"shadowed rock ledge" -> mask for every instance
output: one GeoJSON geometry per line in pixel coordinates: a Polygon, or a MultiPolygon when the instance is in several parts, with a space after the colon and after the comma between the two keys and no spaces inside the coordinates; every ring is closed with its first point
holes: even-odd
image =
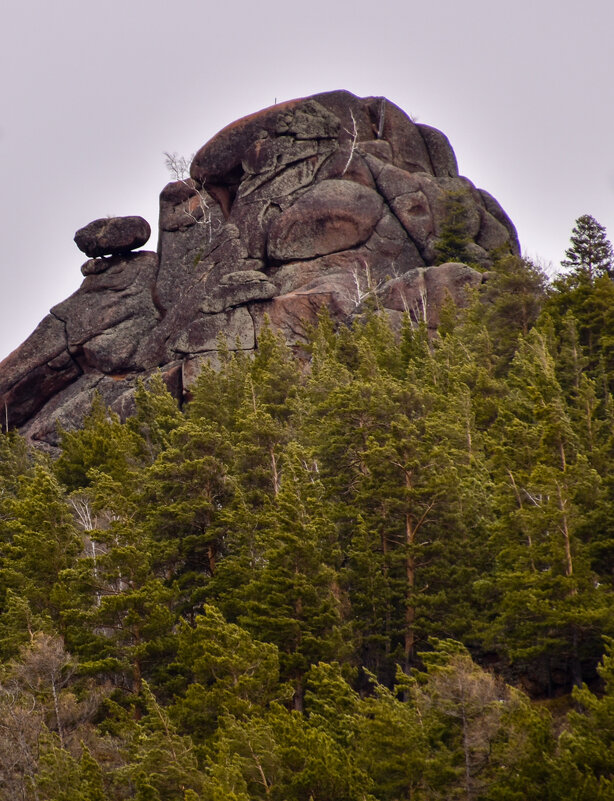
{"type": "Polygon", "coordinates": [[[37,443],[56,444],[56,423],[68,428],[79,426],[96,390],[120,415],[131,412],[135,380],[160,369],[171,391],[181,401],[205,359],[215,359],[221,334],[231,349],[254,350],[266,315],[293,347],[304,342],[306,328],[324,305],[339,323],[353,318],[369,294],[394,317],[406,311],[436,328],[441,304],[449,293],[457,303],[464,303],[465,287],[480,285],[484,274],[461,263],[435,265],[435,243],[441,232],[449,192],[463,192],[472,262],[488,268],[493,250],[520,253],[515,227],[493,197],[459,175],[455,155],[446,137],[436,129],[414,122],[385,98],[359,98],[342,90],[281,103],[230,124],[200,149],[191,164],[191,177],[168,184],[161,192],[158,251],[133,251],[147,241],[150,226],[138,216],[95,221],[76,232],[77,245],[92,258],[83,265],[84,282],[71,297],[54,307],[25,342],[0,364],[0,398],[3,419],[37,443]]]}

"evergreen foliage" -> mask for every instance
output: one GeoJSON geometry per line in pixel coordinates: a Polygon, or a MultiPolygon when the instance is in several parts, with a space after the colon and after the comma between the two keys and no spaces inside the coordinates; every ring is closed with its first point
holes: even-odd
{"type": "MultiPolygon", "coordinates": [[[[614,799],[613,727],[614,477],[611,307],[606,248],[592,251],[588,268],[580,229],[568,253],[572,273],[547,288],[542,273],[527,261],[505,256],[466,311],[448,307],[438,336],[405,318],[399,333],[379,311],[337,331],[324,313],[308,345],[311,359],[299,358],[265,325],[255,359],[222,349],[220,370],[205,367],[184,410],[179,410],[158,376],[138,388],[135,415],[123,424],[96,399],[82,431],[64,433],[58,460],[35,456],[15,433],[0,436],[0,797],[27,801],[206,800],[341,801],[517,801],[521,799],[614,799]]],[[[585,234],[603,245],[599,227],[583,224],[585,234]]]]}
{"type": "Polygon", "coordinates": [[[473,261],[469,246],[472,241],[469,231],[469,222],[470,209],[466,200],[467,192],[460,190],[454,190],[446,193],[444,204],[444,220],[435,247],[435,251],[438,265],[449,262],[459,262],[469,264],[473,261]]]}
{"type": "Polygon", "coordinates": [[[571,272],[573,278],[577,281],[585,280],[591,282],[604,275],[611,276],[614,259],[614,252],[611,244],[607,238],[605,227],[601,225],[590,215],[583,215],[577,219],[571,235],[571,245],[566,251],[566,259],[560,263],[571,272]]]}
{"type": "Polygon", "coordinates": [[[588,360],[589,375],[594,378],[599,371],[604,371],[611,390],[613,388],[614,362],[614,282],[610,279],[614,256],[611,243],[606,237],[605,229],[589,215],[578,218],[572,234],[570,248],[566,251],[567,259],[561,263],[567,270],[555,278],[551,295],[546,306],[558,331],[568,313],[575,318],[579,341],[588,360]]]}

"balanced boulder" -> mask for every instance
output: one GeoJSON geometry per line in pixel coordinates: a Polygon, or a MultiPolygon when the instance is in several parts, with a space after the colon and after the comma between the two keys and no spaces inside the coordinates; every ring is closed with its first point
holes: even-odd
{"type": "Polygon", "coordinates": [[[80,250],[84,252],[88,257],[93,258],[104,256],[124,254],[143,246],[148,240],[151,234],[150,226],[145,219],[139,216],[126,216],[96,219],[77,231],[73,239],[80,250]]]}

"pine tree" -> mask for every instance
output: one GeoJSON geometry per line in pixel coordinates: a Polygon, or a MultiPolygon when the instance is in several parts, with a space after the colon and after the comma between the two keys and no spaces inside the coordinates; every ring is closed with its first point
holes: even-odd
{"type": "Polygon", "coordinates": [[[81,542],[68,504],[57,480],[46,468],[38,465],[32,473],[20,477],[16,497],[7,499],[4,505],[4,515],[0,522],[0,538],[2,553],[2,562],[0,566],[0,591],[4,594],[11,591],[27,601],[30,609],[34,614],[50,613],[57,618],[59,611],[53,597],[60,573],[73,565],[81,549],[81,542]]]}
{"type": "Polygon", "coordinates": [[[135,460],[135,449],[137,442],[129,428],[121,424],[118,416],[109,411],[100,397],[96,395],[93,400],[92,407],[81,428],[74,431],[61,431],[61,454],[54,466],[55,472],[61,482],[71,491],[88,487],[90,483],[88,472],[92,469],[100,470],[123,482],[127,482],[135,460]]]}
{"type": "Polygon", "coordinates": [[[186,410],[188,418],[195,421],[203,419],[229,432],[233,431],[236,413],[244,399],[247,377],[251,368],[250,358],[241,351],[228,351],[226,346],[222,344],[220,369],[214,369],[208,361],[202,367],[196,382],[190,391],[190,401],[186,410]]]}
{"type": "Polygon", "coordinates": [[[608,638],[604,657],[598,670],[605,689],[601,696],[596,696],[585,686],[574,689],[573,695],[577,708],[568,714],[569,729],[563,732],[560,739],[559,769],[561,773],[561,784],[579,801],[597,799],[614,800],[614,641],[608,638]]]}
{"type": "Polygon", "coordinates": [[[513,801],[518,798],[552,798],[546,791],[552,771],[548,760],[554,755],[554,740],[550,733],[548,715],[531,709],[527,698],[520,692],[506,685],[494,675],[478,666],[461,643],[448,639],[431,641],[431,651],[422,654],[426,670],[409,678],[401,676],[401,686],[407,685],[419,716],[431,730],[427,764],[431,778],[438,782],[445,798],[492,801],[513,801]]]}
{"type": "Polygon", "coordinates": [[[570,247],[565,251],[566,258],[561,262],[562,266],[569,270],[571,279],[577,281],[587,281],[592,284],[598,277],[605,275],[610,276],[614,265],[614,252],[611,244],[606,235],[606,228],[601,225],[590,215],[582,215],[577,219],[572,231],[570,247]]]}
{"type": "Polygon", "coordinates": [[[552,317],[557,333],[564,328],[566,315],[571,313],[575,319],[583,357],[586,361],[585,369],[591,378],[596,379],[599,373],[604,371],[611,388],[614,384],[614,285],[612,278],[614,267],[614,252],[603,228],[591,216],[585,215],[578,219],[571,238],[571,247],[566,251],[567,259],[562,261],[562,266],[568,270],[558,275],[553,282],[551,293],[544,307],[552,317]]]}
{"type": "Polygon", "coordinates": [[[278,649],[274,645],[254,640],[247,631],[234,624],[227,623],[215,607],[207,604],[193,626],[183,623],[177,635],[177,657],[172,667],[175,698],[173,706],[173,718],[180,723],[183,732],[189,732],[195,742],[202,743],[215,732],[219,719],[227,713],[239,719],[261,714],[273,700],[284,700],[292,694],[291,688],[280,685],[278,649]]]}
{"type": "Polygon", "coordinates": [[[145,681],[142,687],[142,693],[146,714],[140,721],[130,743],[130,762],[127,772],[136,790],[136,799],[144,801],[183,801],[190,790],[199,798],[204,785],[204,777],[199,769],[193,745],[189,738],[179,735],[167,712],[158,701],[145,681]]]}
{"type": "Polygon", "coordinates": [[[176,400],[169,392],[160,373],[152,375],[146,384],[141,381],[137,382],[135,393],[135,413],[126,421],[126,428],[135,434],[135,449],[142,462],[151,464],[160,452],[169,446],[171,433],[183,422],[183,417],[176,400]]]}
{"type": "Polygon", "coordinates": [[[19,477],[31,471],[36,460],[35,456],[30,450],[25,439],[15,432],[11,432],[0,436],[0,504],[10,495],[14,495],[17,490],[19,477]]]}
{"type": "Polygon", "coordinates": [[[105,790],[103,773],[100,765],[85,746],[80,758],[76,759],[72,754],[63,748],[51,745],[44,750],[39,763],[40,767],[36,778],[35,787],[37,801],[111,801],[112,796],[108,795],[105,790]]]}
{"type": "Polygon", "coordinates": [[[352,755],[319,726],[313,726],[301,715],[295,711],[291,712],[277,704],[272,704],[270,710],[261,717],[243,721],[227,715],[217,737],[216,752],[209,762],[209,778],[205,790],[205,799],[213,801],[228,799],[263,801],[308,801],[312,799],[334,799],[338,801],[375,801],[369,792],[371,782],[365,772],[358,768],[352,755]]]}
{"type": "Polygon", "coordinates": [[[497,552],[495,574],[492,580],[499,596],[497,616],[490,626],[490,639],[513,659],[523,662],[540,659],[549,677],[552,660],[563,660],[570,684],[581,682],[582,664],[595,663],[600,654],[598,633],[606,623],[610,589],[600,585],[592,566],[589,520],[603,502],[603,492],[599,475],[591,466],[573,426],[573,417],[556,377],[547,333],[534,328],[521,343],[508,378],[509,394],[504,400],[490,443],[494,467],[496,518],[491,525],[494,546],[497,552]]]}
{"type": "Polygon", "coordinates": [[[439,725],[433,716],[423,714],[415,703],[399,700],[399,695],[408,696],[406,685],[396,693],[376,681],[375,677],[371,676],[371,694],[363,701],[360,715],[356,723],[355,759],[357,764],[369,777],[373,783],[373,795],[381,801],[395,801],[402,798],[444,798],[448,796],[442,794],[451,775],[451,755],[447,744],[438,738],[439,725]]]}
{"type": "MultiPolygon", "coordinates": [[[[546,276],[536,265],[527,260],[514,256],[508,256],[496,261],[472,308],[469,312],[469,316],[476,316],[480,323],[486,327],[498,357],[497,374],[504,373],[509,366],[517,346],[519,337],[526,336],[538,318],[546,293],[546,276]]],[[[476,347],[472,341],[478,333],[474,330],[464,333],[464,340],[469,342],[469,347],[476,347]]]]}
{"type": "Polygon", "coordinates": [[[140,513],[144,528],[150,536],[152,563],[156,570],[164,574],[168,584],[175,582],[176,589],[182,598],[182,609],[185,614],[192,615],[204,597],[202,589],[207,577],[215,573],[217,558],[222,548],[212,524],[219,510],[226,504],[232,493],[228,478],[228,466],[231,450],[224,430],[217,430],[210,422],[186,420],[171,432],[168,445],[144,474],[140,513]]]}
{"type": "Polygon", "coordinates": [[[64,570],[56,593],[71,646],[79,655],[84,664],[83,669],[93,673],[113,674],[127,687],[138,694],[143,676],[151,677],[152,672],[161,670],[167,654],[168,638],[176,619],[176,592],[154,567],[160,551],[152,541],[143,520],[148,510],[142,495],[143,471],[132,470],[133,480],[127,484],[100,471],[89,470],[87,494],[76,496],[91,509],[92,525],[86,533],[88,545],[75,565],[69,570],[64,570]]]}
{"type": "Polygon", "coordinates": [[[472,242],[468,229],[470,211],[467,202],[467,193],[463,190],[453,190],[446,193],[444,204],[444,217],[439,236],[435,244],[435,252],[438,265],[448,262],[458,262],[470,264],[474,261],[469,246],[472,242]]]}
{"type": "Polygon", "coordinates": [[[302,451],[295,445],[286,456],[282,483],[278,494],[267,510],[262,512],[263,561],[243,594],[245,608],[238,621],[257,638],[277,645],[280,655],[281,678],[293,682],[295,707],[302,710],[305,674],[311,665],[319,661],[337,658],[344,651],[341,627],[336,569],[338,560],[335,535],[319,480],[308,467],[302,451]]]}

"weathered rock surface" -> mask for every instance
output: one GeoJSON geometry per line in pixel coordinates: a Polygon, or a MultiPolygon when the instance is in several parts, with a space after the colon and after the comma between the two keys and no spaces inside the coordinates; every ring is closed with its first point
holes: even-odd
{"type": "Polygon", "coordinates": [[[484,273],[460,263],[435,265],[435,244],[444,224],[446,193],[464,191],[472,259],[487,270],[493,250],[520,251],[514,224],[492,196],[459,175],[455,155],[445,135],[431,126],[418,125],[385,98],[363,98],[341,91],[285,102],[239,120],[224,128],[198,151],[191,166],[191,177],[168,184],[161,192],[158,251],[132,253],[149,239],[150,227],[140,216],[96,220],[78,231],[74,241],[90,258],[81,268],[85,281],[71,297],[56,306],[26,341],[0,364],[0,402],[10,427],[19,427],[33,442],[56,444],[56,425],[79,426],[96,391],[122,416],[132,412],[135,381],[159,369],[173,394],[181,401],[207,359],[215,364],[221,336],[229,349],[255,350],[266,317],[297,348],[324,305],[336,321],[345,323],[361,312],[366,297],[376,295],[380,306],[396,319],[405,312],[435,328],[442,303],[449,297],[464,304],[468,288],[480,287],[484,273]]]}
{"type": "Polygon", "coordinates": [[[377,192],[360,184],[342,180],[327,180],[316,184],[280,215],[270,227],[268,239],[268,254],[271,260],[286,261],[313,258],[351,249],[365,242],[373,232],[382,214],[383,200],[377,192]]]}
{"type": "Polygon", "coordinates": [[[127,253],[146,244],[151,234],[151,229],[146,220],[139,216],[129,216],[125,217],[101,218],[90,223],[76,232],[74,240],[78,247],[89,257],[97,257],[127,253]]]}

